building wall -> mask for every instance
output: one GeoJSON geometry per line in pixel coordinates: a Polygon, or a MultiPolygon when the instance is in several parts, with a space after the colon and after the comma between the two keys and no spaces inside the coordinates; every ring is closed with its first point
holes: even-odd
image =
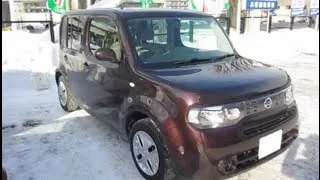
{"type": "MultiPolygon", "coordinates": [[[[280,7],[280,8],[289,7],[291,6],[292,0],[279,0],[279,3],[278,3],[280,7]]],[[[305,2],[306,8],[309,9],[310,7],[310,0],[304,0],[305,2]]]]}
{"type": "Polygon", "coordinates": [[[236,20],[237,14],[237,6],[238,0],[230,0],[230,6],[231,4],[230,11],[230,27],[235,28],[236,28],[237,18],[236,20]]]}
{"type": "MultiPolygon", "coordinates": [[[[10,21],[11,17],[10,19],[10,10],[9,1],[2,1],[2,21],[10,21]]],[[[8,24],[3,24],[2,27],[6,27],[10,25],[8,24]]]]}

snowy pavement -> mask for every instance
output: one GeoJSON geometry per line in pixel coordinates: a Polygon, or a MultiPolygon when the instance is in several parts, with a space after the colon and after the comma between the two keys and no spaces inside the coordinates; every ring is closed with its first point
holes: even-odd
{"type": "MultiPolygon", "coordinates": [[[[53,52],[49,43],[33,34],[10,32],[3,32],[2,54],[2,114],[2,157],[3,165],[6,169],[10,180],[54,180],[58,179],[65,180],[73,179],[78,180],[134,179],[143,179],[135,167],[130,153],[128,143],[122,140],[115,130],[81,110],[70,113],[64,112],[59,105],[57,97],[57,89],[55,85],[52,66],[56,63],[56,59],[52,62],[53,52]],[[50,89],[42,91],[36,91],[34,81],[35,72],[45,73],[50,80],[50,89]],[[16,50],[13,54],[12,47],[16,50]]],[[[256,168],[232,178],[253,180],[260,179],[292,179],[296,180],[309,179],[319,179],[319,49],[319,33],[312,30],[303,29],[290,32],[285,30],[274,32],[270,34],[262,33],[243,35],[230,35],[234,44],[242,55],[267,63],[276,65],[286,70],[291,76],[295,89],[295,96],[299,109],[301,124],[300,135],[291,148],[272,160],[256,168]]]]}

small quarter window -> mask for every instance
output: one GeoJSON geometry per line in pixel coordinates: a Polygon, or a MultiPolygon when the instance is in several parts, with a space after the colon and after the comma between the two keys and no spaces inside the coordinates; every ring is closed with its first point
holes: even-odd
{"type": "Polygon", "coordinates": [[[66,48],[66,46],[67,40],[66,42],[67,36],[67,19],[65,16],[62,20],[61,26],[60,29],[60,39],[59,37],[60,43],[60,49],[62,49],[62,50],[66,48]]]}
{"type": "Polygon", "coordinates": [[[82,20],[78,17],[69,17],[67,20],[67,37],[66,46],[69,50],[70,49],[79,51],[81,47],[81,41],[83,37],[83,24],[82,20]]]}

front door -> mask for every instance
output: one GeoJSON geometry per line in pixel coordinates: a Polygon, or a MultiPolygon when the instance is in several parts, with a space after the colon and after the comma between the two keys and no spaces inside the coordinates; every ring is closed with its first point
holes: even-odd
{"type": "Polygon", "coordinates": [[[86,28],[86,47],[85,49],[86,63],[88,67],[84,75],[83,83],[85,84],[85,88],[82,91],[82,98],[88,112],[95,116],[107,121],[111,124],[119,127],[120,123],[118,115],[120,107],[125,98],[128,94],[129,87],[129,83],[126,77],[128,76],[128,70],[125,62],[123,61],[121,53],[121,41],[118,29],[116,23],[111,18],[105,17],[97,17],[93,18],[89,18],[86,28]],[[114,63],[107,61],[101,61],[95,58],[95,51],[100,48],[108,48],[114,50],[118,62],[114,63]]]}

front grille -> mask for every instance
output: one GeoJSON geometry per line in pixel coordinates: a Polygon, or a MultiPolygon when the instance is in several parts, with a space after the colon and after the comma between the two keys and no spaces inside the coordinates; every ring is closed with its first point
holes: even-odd
{"type": "Polygon", "coordinates": [[[280,107],[284,105],[285,99],[285,92],[283,91],[282,91],[266,96],[261,97],[251,100],[245,101],[245,112],[246,116],[252,115],[254,114],[268,110],[264,105],[265,100],[269,97],[272,101],[272,104],[270,109],[275,109],[280,107]]]}
{"type": "Polygon", "coordinates": [[[290,108],[292,109],[288,109],[281,111],[281,112],[264,118],[257,120],[249,121],[243,124],[243,135],[246,136],[253,136],[259,134],[276,127],[288,121],[296,116],[296,109],[294,108],[290,108]]]}

